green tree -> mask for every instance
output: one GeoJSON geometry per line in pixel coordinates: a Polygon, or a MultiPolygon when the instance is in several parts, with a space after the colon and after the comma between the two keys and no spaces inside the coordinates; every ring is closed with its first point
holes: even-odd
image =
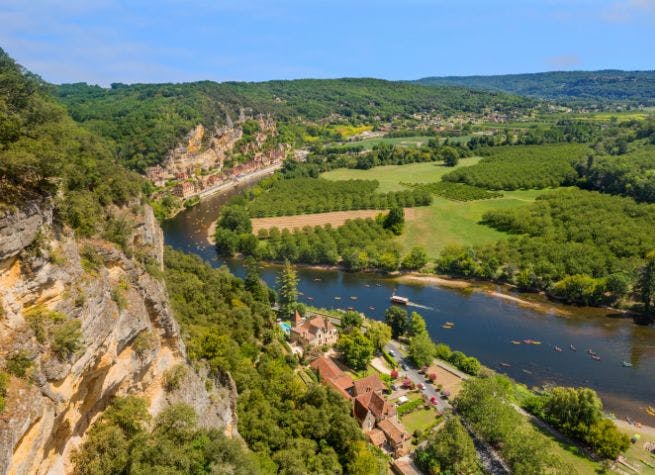
{"type": "Polygon", "coordinates": [[[411,337],[424,333],[427,333],[427,329],[425,320],[419,313],[414,311],[410,314],[407,329],[407,335],[411,337]]]}
{"type": "Polygon", "coordinates": [[[397,338],[405,334],[407,330],[408,324],[408,316],[407,311],[397,306],[390,306],[385,312],[385,322],[391,329],[393,338],[397,338]]]}
{"type": "Polygon", "coordinates": [[[363,441],[356,441],[352,450],[353,455],[346,467],[349,475],[386,475],[388,464],[386,456],[377,448],[363,441]]]}
{"type": "Polygon", "coordinates": [[[639,280],[639,287],[644,310],[645,314],[652,315],[655,311],[655,251],[652,251],[647,254],[645,264],[641,270],[639,280]]]}
{"type": "Polygon", "coordinates": [[[480,470],[477,454],[471,438],[457,416],[451,416],[446,421],[443,428],[437,432],[432,432],[429,437],[425,448],[418,451],[416,459],[420,468],[430,475],[446,474],[461,475],[478,474],[480,470]]]}
{"type": "Polygon", "coordinates": [[[391,340],[392,335],[390,326],[383,322],[369,320],[366,329],[366,335],[373,345],[376,350],[382,350],[387,343],[391,340]]]}
{"type": "Polygon", "coordinates": [[[402,207],[392,207],[384,218],[383,221],[383,227],[392,231],[396,235],[400,235],[403,229],[405,220],[404,215],[404,211],[402,207]]]}
{"type": "Polygon", "coordinates": [[[454,167],[458,164],[459,160],[459,154],[455,148],[449,146],[445,146],[441,148],[440,153],[445,165],[449,167],[454,167]]]}
{"type": "Polygon", "coordinates": [[[428,260],[427,255],[423,247],[417,246],[411,249],[410,253],[405,256],[401,264],[403,269],[412,270],[418,270],[422,268],[426,265],[428,260]]]}
{"type": "Polygon", "coordinates": [[[429,364],[432,362],[434,355],[434,344],[427,332],[417,334],[410,339],[408,351],[410,357],[416,366],[421,367],[429,364]]]}
{"type": "Polygon", "coordinates": [[[298,292],[297,288],[298,282],[297,272],[295,270],[287,260],[277,276],[277,289],[279,297],[279,313],[282,319],[286,319],[290,318],[296,309],[298,292]]]}
{"type": "Polygon", "coordinates": [[[237,234],[248,233],[252,233],[252,225],[248,212],[243,206],[233,205],[224,207],[224,208],[219,219],[217,227],[230,230],[237,234]]]}
{"type": "Polygon", "coordinates": [[[369,339],[358,329],[354,329],[349,334],[342,333],[339,337],[336,347],[341,353],[343,361],[349,366],[358,371],[365,369],[373,357],[375,350],[373,345],[369,339]]]}
{"type": "Polygon", "coordinates": [[[348,311],[341,317],[341,326],[342,330],[348,332],[354,329],[358,329],[362,326],[363,319],[360,313],[355,311],[348,311]]]}

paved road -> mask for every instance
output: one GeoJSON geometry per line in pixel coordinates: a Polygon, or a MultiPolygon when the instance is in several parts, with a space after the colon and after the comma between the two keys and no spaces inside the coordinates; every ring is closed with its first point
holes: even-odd
{"type": "MultiPolygon", "coordinates": [[[[417,369],[412,366],[408,358],[403,358],[400,350],[400,346],[397,342],[393,341],[384,346],[386,351],[392,350],[395,354],[394,358],[398,361],[406,364],[408,370],[401,370],[400,374],[407,377],[416,384],[422,383],[426,386],[423,392],[428,398],[436,397],[437,401],[437,408],[442,412],[452,407],[447,400],[442,399],[436,389],[431,384],[427,384],[423,375],[419,374],[417,369]]],[[[487,444],[478,439],[470,429],[467,424],[465,424],[473,439],[475,448],[485,473],[492,475],[505,475],[510,473],[508,468],[496,451],[487,444]]]]}
{"type": "Polygon", "coordinates": [[[396,342],[392,341],[385,346],[386,351],[392,350],[395,354],[395,358],[398,362],[406,364],[407,370],[399,370],[401,375],[406,377],[416,384],[421,383],[425,385],[425,389],[421,392],[426,395],[429,401],[433,397],[435,397],[437,401],[437,407],[441,413],[450,408],[450,404],[446,400],[442,399],[439,392],[431,384],[427,383],[424,376],[418,373],[418,370],[412,366],[408,358],[403,358],[400,349],[400,345],[396,342]]]}

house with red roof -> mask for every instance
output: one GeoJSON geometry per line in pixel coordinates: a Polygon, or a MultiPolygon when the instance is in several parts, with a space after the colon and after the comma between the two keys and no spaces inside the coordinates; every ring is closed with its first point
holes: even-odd
{"type": "Polygon", "coordinates": [[[290,336],[290,341],[306,348],[313,346],[331,345],[337,342],[338,336],[338,330],[330,321],[328,315],[315,315],[305,319],[301,317],[298,311],[295,312],[294,325],[291,329],[290,336]]]}

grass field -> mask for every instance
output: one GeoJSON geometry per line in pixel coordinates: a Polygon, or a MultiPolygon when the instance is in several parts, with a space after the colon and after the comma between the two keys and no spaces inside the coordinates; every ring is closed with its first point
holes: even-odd
{"type": "MultiPolygon", "coordinates": [[[[353,210],[349,211],[344,211],[287,216],[262,218],[252,218],[253,233],[256,234],[261,229],[268,229],[274,227],[281,229],[301,229],[305,226],[312,226],[330,224],[334,227],[342,226],[348,219],[365,218],[374,218],[379,214],[386,212],[383,210],[353,210]]],[[[417,208],[405,208],[405,218],[408,222],[415,219],[417,208]]]]}
{"type": "Polygon", "coordinates": [[[428,136],[417,136],[413,137],[377,137],[356,141],[348,142],[342,146],[346,147],[354,145],[360,145],[364,147],[364,149],[369,150],[379,143],[385,143],[391,145],[414,146],[426,143],[432,137],[428,136]]]}
{"type": "MultiPolygon", "coordinates": [[[[376,190],[379,192],[398,191],[407,189],[400,184],[401,182],[412,183],[423,183],[439,181],[443,175],[453,170],[453,168],[445,166],[439,162],[428,162],[426,163],[417,163],[405,165],[393,165],[376,167],[366,170],[340,168],[322,174],[320,177],[331,180],[342,180],[355,179],[378,180],[381,186],[376,190]]],[[[457,168],[476,164],[480,161],[479,157],[461,159],[457,168]]]]}
{"type": "MultiPolygon", "coordinates": [[[[478,223],[485,212],[492,210],[510,209],[530,203],[538,196],[549,190],[516,190],[503,192],[503,198],[465,202],[456,202],[436,196],[431,206],[415,208],[415,219],[407,223],[404,232],[398,239],[405,252],[417,245],[423,246],[431,259],[436,258],[444,247],[450,244],[461,244],[465,245],[488,244],[508,235],[478,223]]],[[[395,191],[404,189],[400,182],[420,183],[438,181],[444,173],[453,170],[438,163],[418,163],[408,165],[376,167],[368,170],[339,169],[324,173],[321,177],[332,180],[359,179],[377,179],[380,183],[379,192],[395,191]]],[[[480,158],[474,157],[460,160],[458,167],[469,166],[478,162],[480,158]]]]}

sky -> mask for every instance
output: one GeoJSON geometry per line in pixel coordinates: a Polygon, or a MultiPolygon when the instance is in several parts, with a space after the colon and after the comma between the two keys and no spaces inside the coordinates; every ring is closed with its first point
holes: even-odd
{"type": "Polygon", "coordinates": [[[375,77],[387,79],[415,79],[428,76],[522,73],[554,70],[655,69],[655,0],[273,0],[0,0],[0,46],[21,64],[52,83],[85,82],[106,86],[114,82],[180,82],[202,80],[262,81],[272,79],[355,77],[375,77]]]}

